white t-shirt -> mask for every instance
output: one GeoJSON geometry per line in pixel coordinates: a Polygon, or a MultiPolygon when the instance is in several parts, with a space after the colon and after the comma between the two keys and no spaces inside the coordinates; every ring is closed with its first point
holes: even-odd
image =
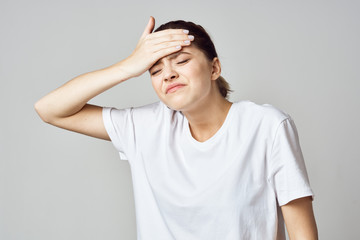
{"type": "Polygon", "coordinates": [[[233,103],[221,128],[211,138],[204,142],[198,142],[192,137],[186,117],[180,112],[171,110],[161,102],[155,103],[140,107],[123,109],[103,108],[103,116],[105,127],[121,158],[129,161],[133,182],[138,240],[251,240],[256,239],[260,240],[285,239],[284,221],[279,207],[297,198],[313,195],[309,182],[294,122],[289,115],[268,104],[259,105],[249,101],[241,101],[233,103]]]}

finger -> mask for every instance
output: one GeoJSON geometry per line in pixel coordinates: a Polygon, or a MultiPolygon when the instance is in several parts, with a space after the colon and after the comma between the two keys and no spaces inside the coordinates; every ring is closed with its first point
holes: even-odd
{"type": "Polygon", "coordinates": [[[187,41],[192,41],[194,40],[194,36],[193,35],[181,34],[182,35],[178,34],[180,35],[167,35],[163,37],[153,39],[149,39],[147,40],[147,44],[157,45],[160,44],[164,44],[172,42],[187,41]]]}
{"type": "Polygon", "coordinates": [[[177,52],[181,50],[182,48],[182,46],[177,47],[171,46],[173,47],[170,47],[162,49],[159,51],[153,54],[154,59],[155,59],[154,63],[159,60],[162,59],[162,58],[177,52]]]}
{"type": "Polygon", "coordinates": [[[151,34],[154,28],[155,24],[155,20],[151,15],[147,25],[144,30],[142,36],[141,34],[141,38],[143,38],[148,35],[151,34]]]}
{"type": "Polygon", "coordinates": [[[164,29],[166,30],[162,30],[157,32],[153,32],[149,37],[150,38],[156,38],[165,36],[171,34],[169,35],[174,34],[174,35],[181,34],[179,35],[184,34],[188,34],[188,30],[184,29],[164,29]]]}
{"type": "Polygon", "coordinates": [[[153,53],[153,57],[157,60],[156,61],[162,58],[171,54],[179,51],[184,47],[188,46],[189,45],[184,45],[174,44],[176,45],[169,46],[165,48],[162,48],[157,51],[153,53]]]}
{"type": "Polygon", "coordinates": [[[191,45],[191,40],[187,39],[187,40],[184,41],[184,40],[168,42],[166,42],[159,44],[153,46],[152,51],[155,53],[162,50],[162,49],[171,48],[171,47],[175,48],[176,46],[180,46],[180,47],[184,46],[188,46],[191,45]]]}

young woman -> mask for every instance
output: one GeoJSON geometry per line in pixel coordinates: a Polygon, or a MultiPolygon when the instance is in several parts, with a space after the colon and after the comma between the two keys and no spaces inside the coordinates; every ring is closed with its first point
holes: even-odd
{"type": "Polygon", "coordinates": [[[135,49],[129,57],[109,67],[80,75],[42,98],[35,105],[35,109],[44,121],[53,125],[101,139],[111,140],[122,158],[129,161],[132,173],[136,211],[138,239],[146,240],[175,239],[182,240],[285,239],[284,222],[291,239],[317,239],[317,230],[312,208],[312,192],[309,183],[295,125],[289,115],[268,104],[260,105],[248,101],[232,102],[227,100],[229,86],[221,76],[221,65],[211,39],[202,27],[191,22],[175,21],[164,24],[154,31],[155,19],[151,17],[135,49]],[[153,86],[161,101],[137,108],[116,109],[86,104],[90,99],[120,83],[142,74],[148,70],[150,74],[153,86]]]}

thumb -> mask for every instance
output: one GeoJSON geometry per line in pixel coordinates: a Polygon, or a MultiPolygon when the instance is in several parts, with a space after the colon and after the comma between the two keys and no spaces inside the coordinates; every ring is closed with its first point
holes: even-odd
{"type": "Polygon", "coordinates": [[[155,25],[155,21],[154,17],[150,16],[150,18],[146,27],[145,28],[145,29],[141,37],[142,38],[143,38],[147,35],[152,33],[153,30],[155,25]]]}

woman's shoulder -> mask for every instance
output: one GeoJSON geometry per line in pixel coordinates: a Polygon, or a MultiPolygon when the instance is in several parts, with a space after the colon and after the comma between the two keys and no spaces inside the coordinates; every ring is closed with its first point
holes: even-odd
{"type": "Polygon", "coordinates": [[[162,103],[163,102],[158,101],[157,102],[149,103],[148,104],[139,106],[133,107],[132,108],[133,111],[142,112],[156,112],[163,109],[164,107],[162,103]]]}
{"type": "Polygon", "coordinates": [[[171,109],[162,102],[160,101],[155,101],[157,102],[149,103],[144,105],[127,107],[125,108],[107,107],[103,107],[105,112],[107,111],[112,113],[112,115],[123,117],[129,117],[138,122],[148,122],[152,120],[157,121],[161,119],[171,118],[175,115],[179,115],[178,111],[175,111],[171,109]]]}
{"type": "Polygon", "coordinates": [[[154,120],[157,120],[165,118],[170,118],[175,114],[178,112],[171,109],[161,101],[156,101],[158,102],[155,102],[140,106],[131,108],[132,114],[135,117],[139,118],[143,118],[145,121],[154,118],[154,120]]]}
{"type": "Polygon", "coordinates": [[[145,119],[149,117],[158,115],[162,112],[164,112],[164,106],[165,105],[160,102],[155,102],[144,105],[136,106],[132,106],[123,108],[111,107],[103,107],[105,113],[106,111],[111,112],[111,114],[115,116],[137,118],[141,118],[145,119]]]}
{"type": "Polygon", "coordinates": [[[250,119],[268,120],[271,121],[280,122],[290,117],[290,115],[281,109],[269,103],[261,104],[256,103],[250,100],[242,100],[233,103],[236,110],[237,109],[239,113],[239,114],[250,119]]]}

